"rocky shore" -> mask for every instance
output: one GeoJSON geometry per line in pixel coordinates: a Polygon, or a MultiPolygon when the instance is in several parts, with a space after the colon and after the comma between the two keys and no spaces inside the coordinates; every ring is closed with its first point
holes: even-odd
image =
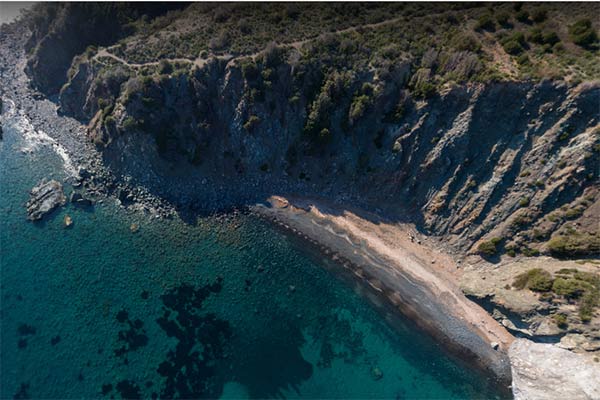
{"type": "Polygon", "coordinates": [[[103,156],[89,140],[87,134],[87,127],[73,118],[57,114],[57,106],[53,99],[49,99],[30,87],[29,79],[25,73],[26,58],[24,52],[24,43],[28,35],[27,29],[15,23],[3,25],[0,34],[0,57],[3,61],[0,65],[0,95],[3,105],[0,119],[6,127],[8,121],[20,124],[32,141],[36,141],[53,148],[71,168],[65,168],[69,176],[64,183],[70,185],[83,193],[86,199],[99,199],[109,196],[115,197],[120,200],[122,205],[164,218],[174,215],[174,208],[139,185],[132,184],[127,176],[116,175],[104,165],[103,156]]]}

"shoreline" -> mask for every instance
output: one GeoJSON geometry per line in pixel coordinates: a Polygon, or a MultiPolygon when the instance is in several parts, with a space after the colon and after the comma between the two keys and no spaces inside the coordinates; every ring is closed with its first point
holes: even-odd
{"type": "Polygon", "coordinates": [[[454,266],[450,258],[410,239],[413,234],[405,227],[388,224],[375,216],[360,212],[361,216],[347,210],[339,210],[322,201],[271,196],[265,205],[251,206],[252,211],[311,243],[325,255],[342,267],[339,271],[344,278],[365,288],[370,292],[369,301],[391,313],[404,316],[432,337],[454,358],[492,378],[496,386],[507,391],[512,381],[508,350],[514,339],[510,334],[483,309],[465,297],[459,289],[457,280],[450,271],[454,266]],[[424,259],[431,260],[429,265],[424,259]]]}

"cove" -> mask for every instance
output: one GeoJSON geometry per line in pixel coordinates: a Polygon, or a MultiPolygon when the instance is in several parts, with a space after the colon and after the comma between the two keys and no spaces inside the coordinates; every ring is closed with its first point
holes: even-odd
{"type": "Polygon", "coordinates": [[[0,147],[1,347],[1,398],[404,398],[453,399],[498,397],[483,378],[446,356],[440,347],[399,316],[392,327],[372,304],[336,276],[317,256],[304,252],[301,243],[252,215],[234,214],[202,218],[193,225],[176,220],[156,220],[142,214],[125,212],[109,200],[88,209],[68,205],[36,224],[26,221],[24,205],[30,189],[43,178],[66,179],[61,160],[48,146],[40,145],[29,150],[20,125],[8,120],[0,147]],[[66,214],[75,222],[68,230],[62,224],[66,214]],[[133,233],[130,226],[137,223],[140,231],[133,233]]]}

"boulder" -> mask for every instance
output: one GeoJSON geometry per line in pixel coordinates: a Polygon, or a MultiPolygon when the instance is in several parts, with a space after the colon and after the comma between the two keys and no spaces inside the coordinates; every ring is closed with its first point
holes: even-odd
{"type": "Polygon", "coordinates": [[[66,200],[61,183],[55,180],[47,181],[44,179],[30,191],[30,198],[26,205],[28,215],[28,219],[33,221],[40,220],[43,216],[56,208],[65,204],[66,200]]]}
{"type": "Polygon", "coordinates": [[[515,339],[509,350],[509,354],[513,379],[512,386],[513,395],[516,400],[534,399],[541,400],[568,399],[572,400],[581,399],[600,399],[600,364],[594,361],[592,357],[574,353],[550,344],[535,343],[526,339],[515,339]]]}

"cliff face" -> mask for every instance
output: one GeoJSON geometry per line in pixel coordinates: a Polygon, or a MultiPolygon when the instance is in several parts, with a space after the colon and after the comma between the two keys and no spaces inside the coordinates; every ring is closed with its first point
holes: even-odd
{"type": "Polygon", "coordinates": [[[549,250],[547,242],[554,234],[572,242],[571,254],[584,254],[599,250],[600,240],[593,218],[599,210],[597,175],[599,133],[597,108],[600,95],[599,83],[583,83],[573,87],[558,81],[448,85],[430,99],[414,98],[404,87],[411,66],[400,67],[387,77],[367,73],[322,73],[316,64],[296,65],[286,60],[270,61],[265,53],[256,60],[213,58],[186,73],[175,69],[154,78],[135,77],[125,63],[108,71],[92,57],[75,61],[70,79],[60,95],[61,109],[90,122],[90,137],[103,148],[107,160],[115,169],[157,189],[175,198],[184,199],[199,208],[227,192],[219,201],[254,201],[279,191],[294,190],[338,198],[349,196],[404,220],[407,214],[429,233],[442,236],[458,248],[474,250],[480,242],[497,238],[493,246],[506,251],[528,254],[549,250]],[[207,181],[216,192],[196,186],[207,181]]]}

